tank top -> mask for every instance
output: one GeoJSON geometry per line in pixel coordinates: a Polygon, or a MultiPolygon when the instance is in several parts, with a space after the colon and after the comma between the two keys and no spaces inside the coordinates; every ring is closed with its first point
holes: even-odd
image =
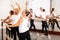
{"type": "Polygon", "coordinates": [[[28,23],[28,18],[23,18],[23,22],[22,22],[20,26],[19,24],[19,33],[23,33],[29,30],[28,23]]]}

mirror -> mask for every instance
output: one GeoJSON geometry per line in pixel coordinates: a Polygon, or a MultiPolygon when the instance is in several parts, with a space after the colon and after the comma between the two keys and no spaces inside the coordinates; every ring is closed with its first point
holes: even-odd
{"type": "MultiPolygon", "coordinates": [[[[58,17],[59,17],[58,19],[57,17],[57,19],[59,26],[60,27],[60,1],[59,3],[60,0],[55,0],[51,0],[51,8],[54,8],[54,12],[56,15],[58,17]]],[[[55,22],[54,31],[60,32],[60,30],[57,26],[55,22]]]]}

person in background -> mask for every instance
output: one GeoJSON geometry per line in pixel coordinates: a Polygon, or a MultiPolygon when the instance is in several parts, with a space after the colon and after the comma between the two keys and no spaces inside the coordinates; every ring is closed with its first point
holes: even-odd
{"type": "Polygon", "coordinates": [[[40,18],[42,22],[42,32],[43,32],[45,28],[45,32],[44,35],[41,36],[46,36],[50,39],[51,38],[48,34],[48,32],[47,27],[48,29],[47,20],[47,16],[49,15],[46,14],[46,10],[41,7],[40,6],[41,15],[40,13],[40,18]]]}
{"type": "MultiPolygon", "coordinates": [[[[7,16],[7,18],[3,20],[3,23],[7,23],[9,26],[12,21],[11,22],[10,17],[14,15],[14,13],[12,9],[9,13],[11,15],[7,16]]],[[[11,36],[11,32],[10,28],[6,27],[6,40],[10,40],[9,39],[11,36]]]]}
{"type": "Polygon", "coordinates": [[[42,30],[43,32],[45,27],[45,35],[48,36],[47,27],[47,23],[46,20],[47,22],[46,17],[45,13],[46,15],[45,10],[44,8],[41,15],[42,19],[42,30]]]}
{"type": "Polygon", "coordinates": [[[56,22],[58,28],[60,29],[60,27],[58,23],[57,18],[58,18],[54,12],[54,8],[52,8],[49,21],[49,25],[50,23],[52,27],[52,30],[54,30],[54,26],[56,22]]]}
{"type": "Polygon", "coordinates": [[[31,17],[30,22],[30,30],[31,30],[33,26],[34,29],[36,33],[36,29],[34,23],[35,13],[34,15],[33,9],[30,8],[30,13],[31,17]]]}

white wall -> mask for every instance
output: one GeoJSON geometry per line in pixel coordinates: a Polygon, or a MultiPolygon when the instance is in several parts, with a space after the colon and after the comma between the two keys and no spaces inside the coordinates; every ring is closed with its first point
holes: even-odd
{"type": "Polygon", "coordinates": [[[21,4],[21,8],[24,8],[25,6],[25,4],[24,4],[26,0],[0,0],[0,18],[6,18],[9,13],[10,10],[12,9],[11,4],[12,4],[16,7],[17,7],[16,5],[16,1],[17,2],[21,4]]]}
{"type": "MultiPolygon", "coordinates": [[[[17,2],[20,3],[21,9],[24,9],[25,7],[25,2],[28,0],[1,0],[0,3],[0,18],[6,18],[9,13],[10,10],[12,9],[11,4],[12,4],[16,7],[17,7],[15,3],[17,2]]],[[[33,12],[36,12],[37,15],[41,13],[38,12],[40,11],[39,8],[42,7],[45,9],[46,9],[47,14],[49,14],[50,8],[50,0],[43,0],[45,1],[41,0],[29,0],[29,5],[28,9],[31,8],[35,11],[33,12]]]]}
{"type": "Polygon", "coordinates": [[[60,0],[52,0],[52,7],[55,8],[55,13],[58,15],[60,15],[60,0]]]}
{"type": "Polygon", "coordinates": [[[0,19],[3,18],[5,18],[8,14],[10,9],[9,2],[8,0],[0,0],[0,19]]]}

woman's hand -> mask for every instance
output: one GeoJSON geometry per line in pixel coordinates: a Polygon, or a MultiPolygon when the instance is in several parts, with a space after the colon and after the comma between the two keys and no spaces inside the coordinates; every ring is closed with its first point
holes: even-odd
{"type": "Polygon", "coordinates": [[[9,30],[11,30],[10,25],[9,25],[5,23],[4,23],[9,30]]]}

